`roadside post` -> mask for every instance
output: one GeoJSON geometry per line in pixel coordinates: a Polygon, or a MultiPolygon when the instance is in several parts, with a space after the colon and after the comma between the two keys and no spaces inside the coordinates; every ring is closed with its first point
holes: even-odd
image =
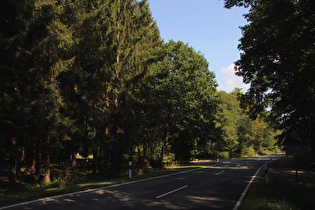
{"type": "Polygon", "coordinates": [[[132,163],[133,162],[129,161],[129,179],[133,178],[132,177],[132,163]]]}
{"type": "Polygon", "coordinates": [[[302,137],[298,132],[295,127],[292,127],[288,132],[288,133],[283,143],[284,147],[285,145],[287,160],[288,158],[288,156],[294,156],[295,161],[296,179],[296,187],[298,190],[298,175],[297,160],[297,156],[305,154],[304,153],[305,149],[305,145],[306,145],[305,141],[302,137]]]}

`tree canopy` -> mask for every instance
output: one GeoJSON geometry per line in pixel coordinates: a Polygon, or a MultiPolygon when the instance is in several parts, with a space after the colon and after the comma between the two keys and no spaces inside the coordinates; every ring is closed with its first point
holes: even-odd
{"type": "Polygon", "coordinates": [[[213,72],[209,71],[207,62],[203,55],[197,52],[191,47],[181,42],[176,42],[172,41],[164,44],[162,50],[162,60],[156,64],[161,68],[157,78],[158,79],[156,87],[159,92],[159,99],[165,106],[161,112],[164,126],[167,136],[173,136],[171,144],[177,158],[181,161],[189,161],[193,151],[198,145],[213,141],[215,132],[214,121],[218,101],[215,95],[216,87],[217,86],[213,72]]]}
{"type": "Polygon", "coordinates": [[[218,154],[223,157],[248,156],[254,156],[257,154],[267,154],[278,150],[277,140],[276,136],[280,134],[279,131],[271,127],[268,123],[266,117],[258,116],[255,120],[251,119],[247,111],[241,108],[239,99],[243,95],[239,89],[235,89],[232,93],[227,93],[223,91],[219,91],[216,93],[221,101],[216,117],[216,125],[222,133],[220,136],[221,140],[216,142],[215,146],[218,151],[218,154]]]}
{"type": "Polygon", "coordinates": [[[153,19],[147,1],[123,0],[64,1],[46,0],[2,0],[0,4],[0,144],[0,155],[1,167],[8,167],[0,172],[9,176],[9,181],[29,180],[34,183],[47,185],[53,180],[62,180],[63,184],[68,177],[82,171],[86,174],[100,174],[104,177],[122,175],[128,166],[128,161],[133,161],[134,170],[139,172],[174,162],[185,163],[195,158],[211,158],[220,151],[231,155],[243,153],[247,146],[262,154],[266,150],[272,150],[274,142],[264,143],[270,140],[267,125],[262,121],[250,121],[248,116],[244,116],[234,93],[231,95],[217,92],[214,72],[209,70],[207,61],[203,55],[192,47],[180,41],[162,42],[157,24],[153,19]]]}
{"type": "Polygon", "coordinates": [[[270,107],[273,118],[284,128],[289,128],[294,125],[298,125],[304,127],[305,133],[315,150],[315,108],[313,104],[315,103],[315,76],[314,72],[315,52],[315,6],[314,1],[308,0],[284,0],[286,1],[278,0],[263,1],[257,0],[243,0],[233,1],[227,0],[224,5],[228,8],[235,6],[246,6],[250,7],[249,13],[244,16],[250,24],[240,28],[243,34],[239,48],[242,52],[239,60],[235,62],[236,75],[242,76],[245,83],[251,83],[250,88],[243,99],[251,105],[251,110],[257,113],[265,108],[270,107]]]}

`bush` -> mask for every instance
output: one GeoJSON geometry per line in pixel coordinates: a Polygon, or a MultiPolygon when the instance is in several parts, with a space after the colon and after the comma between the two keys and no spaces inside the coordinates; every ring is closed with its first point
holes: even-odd
{"type": "Polygon", "coordinates": [[[242,152],[242,156],[245,157],[252,157],[256,156],[256,152],[254,148],[252,146],[250,147],[245,148],[242,152]]]}

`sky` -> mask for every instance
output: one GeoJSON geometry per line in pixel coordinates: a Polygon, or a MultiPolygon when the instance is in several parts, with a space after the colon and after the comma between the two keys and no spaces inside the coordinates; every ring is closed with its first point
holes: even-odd
{"type": "Polygon", "coordinates": [[[243,83],[241,77],[235,76],[234,71],[234,62],[238,60],[240,56],[240,52],[237,47],[242,34],[239,26],[243,26],[247,24],[246,19],[242,16],[249,11],[244,8],[239,8],[235,7],[231,9],[224,9],[224,0],[148,0],[153,17],[159,28],[161,36],[165,42],[172,39],[175,41],[182,41],[202,53],[209,63],[209,70],[215,73],[217,84],[218,82],[218,90],[229,92],[233,91],[235,87],[241,88],[244,93],[249,86],[243,83]]]}

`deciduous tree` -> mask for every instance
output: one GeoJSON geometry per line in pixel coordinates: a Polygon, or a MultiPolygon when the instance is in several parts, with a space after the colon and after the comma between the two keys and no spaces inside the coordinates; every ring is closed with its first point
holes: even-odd
{"type": "Polygon", "coordinates": [[[315,152],[315,110],[313,105],[315,102],[315,78],[314,74],[315,52],[314,44],[315,42],[315,3],[311,0],[270,0],[265,1],[247,0],[225,0],[226,7],[239,6],[245,5],[250,7],[250,11],[245,16],[249,23],[248,25],[241,27],[243,35],[239,48],[242,52],[240,60],[235,62],[236,68],[236,74],[243,77],[244,82],[251,84],[250,88],[244,97],[251,105],[252,111],[259,112],[269,106],[271,109],[271,114],[284,128],[288,128],[296,124],[303,124],[315,152]]]}

